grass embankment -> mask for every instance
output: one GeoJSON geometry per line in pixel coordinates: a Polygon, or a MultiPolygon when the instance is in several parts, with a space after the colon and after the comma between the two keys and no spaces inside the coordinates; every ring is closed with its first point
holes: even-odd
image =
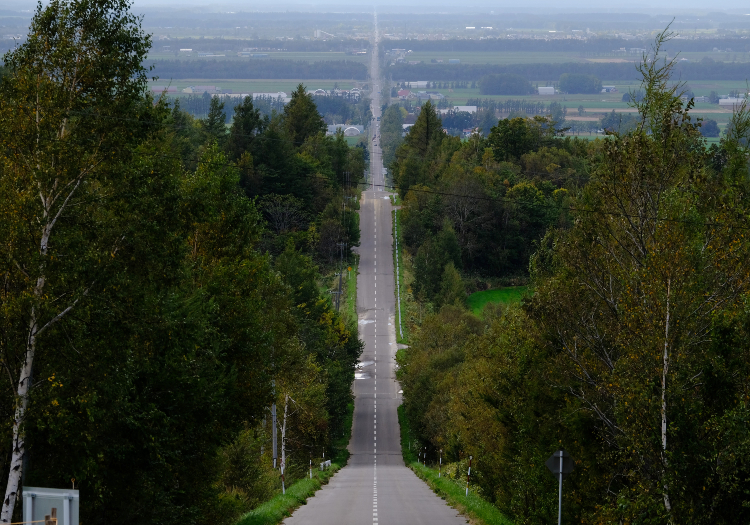
{"type": "Polygon", "coordinates": [[[467,299],[467,304],[474,314],[481,315],[484,308],[487,303],[492,303],[509,304],[519,302],[529,291],[529,286],[515,286],[513,287],[506,287],[478,292],[471,294],[467,299]]]}
{"type": "Polygon", "coordinates": [[[414,471],[416,475],[426,483],[434,492],[462,514],[468,517],[477,525],[513,525],[511,521],[495,507],[470,490],[469,495],[465,496],[465,487],[446,477],[438,477],[437,470],[419,463],[414,451],[410,450],[408,446],[411,434],[409,424],[405,414],[403,404],[398,409],[398,417],[401,433],[402,454],[407,467],[414,471]]]}
{"type": "Polygon", "coordinates": [[[409,335],[408,330],[408,326],[401,317],[407,312],[406,290],[404,276],[404,267],[402,254],[401,231],[400,216],[397,209],[393,211],[393,233],[394,242],[393,255],[394,271],[396,275],[395,290],[396,298],[395,327],[397,343],[404,344],[408,344],[409,335]]]}
{"type": "Polygon", "coordinates": [[[331,466],[327,471],[313,470],[313,478],[304,478],[287,487],[286,494],[278,494],[274,497],[243,516],[237,521],[236,525],[276,525],[291,514],[298,507],[306,503],[307,499],[328,482],[331,477],[347,463],[350,454],[346,447],[350,439],[353,417],[353,405],[349,403],[344,435],[332,444],[335,451],[331,466]]]}

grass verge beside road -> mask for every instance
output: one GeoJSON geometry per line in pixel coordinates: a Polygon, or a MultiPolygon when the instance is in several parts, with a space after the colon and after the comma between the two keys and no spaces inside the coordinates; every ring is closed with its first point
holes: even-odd
{"type": "Polygon", "coordinates": [[[347,418],[344,426],[346,430],[342,436],[334,441],[333,445],[335,452],[331,466],[328,470],[322,471],[318,470],[313,472],[313,478],[304,478],[289,486],[284,495],[278,494],[274,497],[243,516],[237,521],[236,525],[275,525],[279,523],[285,518],[291,515],[294,510],[307,502],[307,498],[313,496],[323,485],[327,484],[331,477],[347,463],[350,454],[347,447],[351,434],[354,404],[350,403],[347,408],[347,418]]]}
{"type": "Polygon", "coordinates": [[[357,328],[358,317],[356,312],[357,292],[357,282],[359,255],[355,255],[354,258],[355,262],[350,264],[351,272],[346,268],[347,274],[344,290],[344,308],[346,317],[348,322],[353,322],[355,331],[357,328]]]}
{"type": "Polygon", "coordinates": [[[438,471],[419,462],[414,451],[409,449],[410,429],[403,405],[398,407],[398,417],[401,433],[402,454],[407,467],[411,469],[421,479],[439,496],[459,512],[468,517],[475,525],[513,525],[511,521],[494,506],[480,497],[475,493],[470,491],[468,497],[465,494],[465,489],[454,481],[446,477],[438,477],[438,471]]]}

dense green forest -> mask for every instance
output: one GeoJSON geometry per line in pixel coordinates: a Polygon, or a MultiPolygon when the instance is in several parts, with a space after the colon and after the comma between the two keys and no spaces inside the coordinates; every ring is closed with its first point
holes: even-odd
{"type": "Polygon", "coordinates": [[[0,393],[0,471],[3,493],[1,522],[21,521],[20,486],[80,488],[82,523],[228,523],[281,490],[279,472],[272,467],[270,405],[278,406],[279,460],[285,462],[287,484],[306,474],[309,458],[330,457],[332,441],[345,433],[355,366],[361,351],[354,318],[333,308],[328,291],[339,262],[360,239],[355,194],[343,181],[360,179],[365,166],[362,148],[349,148],[342,135],[326,138],[324,122],[302,84],[281,113],[263,117],[248,97],[236,108],[229,128],[221,102],[213,98],[207,118],[201,120],[150,96],[143,62],[151,44],[126,0],[56,0],[37,8],[26,42],[3,57],[6,73],[0,82],[0,363],[4,385],[0,393]]]}
{"type": "MultiPolygon", "coordinates": [[[[394,81],[436,80],[445,81],[475,81],[487,75],[509,74],[518,75],[530,81],[558,81],[563,74],[574,74],[591,75],[607,81],[637,81],[641,78],[634,63],[572,63],[536,63],[503,65],[485,64],[429,64],[425,63],[392,65],[387,68],[388,73],[394,81]]],[[[675,77],[692,80],[728,80],[745,81],[748,77],[748,63],[732,63],[716,62],[708,57],[700,62],[691,62],[675,64],[675,77]]]]}
{"type": "Polygon", "coordinates": [[[588,143],[557,136],[547,116],[499,121],[486,139],[476,135],[464,141],[445,136],[434,110],[427,104],[390,164],[404,204],[399,216],[405,258],[412,273],[409,348],[398,353],[406,416],[430,463],[442,452],[443,472],[464,482],[469,455],[473,456],[471,486],[518,524],[552,524],[557,518],[557,482],[544,463],[561,446],[575,458],[576,470],[563,482],[563,523],[679,524],[732,524],[750,521],[750,314],[746,306],[750,292],[750,218],[748,214],[750,114],[745,106],[734,115],[730,134],[709,148],[672,78],[674,62],[642,63],[643,97],[635,103],[639,115],[628,129],[588,143]],[[481,318],[465,309],[464,299],[476,280],[475,271],[505,278],[528,272],[531,294],[519,305],[487,305],[481,318]]]}
{"type": "MultiPolygon", "coordinates": [[[[421,301],[440,305],[454,302],[455,297],[440,297],[440,287],[447,284],[446,275],[455,275],[455,270],[478,277],[523,277],[527,272],[529,258],[535,249],[534,242],[541,238],[549,226],[567,222],[566,204],[569,197],[589,176],[589,163],[586,158],[591,145],[586,141],[570,137],[558,138],[551,116],[536,116],[531,119],[519,117],[497,121],[487,137],[473,134],[468,141],[446,135],[433,107],[429,102],[422,107],[416,122],[394,154],[391,169],[393,180],[405,203],[401,216],[403,244],[414,257],[414,295],[421,301]]],[[[383,125],[384,143],[386,138],[387,120],[383,125]]]]}
{"type": "Polygon", "coordinates": [[[282,59],[245,58],[247,59],[218,60],[214,59],[154,60],[152,74],[162,79],[187,79],[191,78],[214,79],[305,79],[367,80],[367,68],[365,64],[350,60],[333,60],[312,62],[282,59]]]}

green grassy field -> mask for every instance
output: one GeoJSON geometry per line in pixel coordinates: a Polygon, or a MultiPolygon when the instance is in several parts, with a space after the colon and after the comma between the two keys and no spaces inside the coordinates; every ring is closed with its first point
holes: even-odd
{"type": "Polygon", "coordinates": [[[478,525],[512,525],[511,521],[494,506],[477,495],[471,488],[467,497],[465,493],[464,483],[459,483],[446,477],[439,477],[437,470],[419,462],[414,452],[409,448],[409,442],[413,440],[408,421],[405,415],[404,406],[400,405],[398,409],[398,417],[400,429],[402,453],[405,464],[420,478],[440,497],[461,513],[471,518],[471,523],[478,525]]]}
{"type": "Polygon", "coordinates": [[[529,292],[529,286],[516,286],[478,292],[471,294],[467,299],[467,304],[472,311],[479,316],[487,303],[495,303],[508,304],[518,302],[529,292]]]}

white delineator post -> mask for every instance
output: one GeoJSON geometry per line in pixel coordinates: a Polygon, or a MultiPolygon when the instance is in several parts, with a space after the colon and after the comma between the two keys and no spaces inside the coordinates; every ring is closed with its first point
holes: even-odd
{"type": "Polygon", "coordinates": [[[466,497],[468,497],[469,483],[470,481],[471,467],[473,456],[470,456],[469,467],[468,466],[467,478],[466,489],[465,493],[466,497]]]}

